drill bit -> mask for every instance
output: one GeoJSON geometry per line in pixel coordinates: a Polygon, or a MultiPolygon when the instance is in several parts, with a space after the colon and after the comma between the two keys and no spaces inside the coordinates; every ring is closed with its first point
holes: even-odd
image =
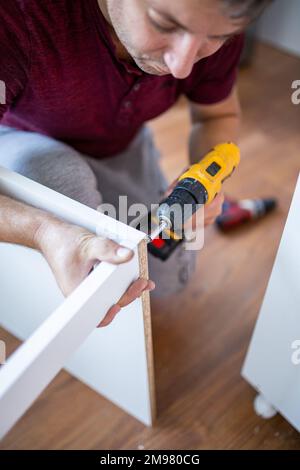
{"type": "Polygon", "coordinates": [[[150,243],[155,239],[161,234],[163,230],[170,227],[170,225],[166,220],[162,220],[161,222],[160,220],[159,226],[155,229],[153,231],[149,236],[148,234],[148,238],[147,242],[150,243]]]}

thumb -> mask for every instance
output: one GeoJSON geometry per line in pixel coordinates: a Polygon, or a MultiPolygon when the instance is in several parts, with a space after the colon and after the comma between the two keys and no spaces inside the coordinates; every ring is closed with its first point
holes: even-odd
{"type": "Polygon", "coordinates": [[[85,250],[85,258],[87,254],[89,259],[97,261],[104,261],[109,262],[115,264],[120,264],[131,260],[135,253],[130,249],[111,240],[103,237],[95,236],[88,240],[88,245],[85,250]]]}

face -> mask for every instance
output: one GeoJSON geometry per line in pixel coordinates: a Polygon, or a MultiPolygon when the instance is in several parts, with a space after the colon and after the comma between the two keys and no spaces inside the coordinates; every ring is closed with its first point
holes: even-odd
{"type": "Polygon", "coordinates": [[[163,75],[172,74],[175,78],[183,79],[189,76],[195,63],[202,59],[215,53],[222,45],[246,26],[245,21],[232,19],[224,12],[221,0],[99,0],[100,7],[112,26],[117,39],[125,52],[144,72],[155,75],[163,75]]]}

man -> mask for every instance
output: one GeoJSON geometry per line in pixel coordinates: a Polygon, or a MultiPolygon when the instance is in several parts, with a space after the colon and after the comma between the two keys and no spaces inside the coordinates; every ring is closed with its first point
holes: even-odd
{"type": "MultiPolygon", "coordinates": [[[[43,0],[12,0],[0,6],[0,79],[6,84],[6,104],[0,107],[2,120],[0,128],[1,164],[96,209],[103,203],[111,203],[117,208],[120,194],[128,196],[128,204],[143,203],[149,206],[159,201],[169,188],[159,166],[159,157],[153,143],[151,133],[143,124],[169,109],[181,94],[189,99],[191,113],[190,162],[195,162],[217,143],[237,140],[240,116],[240,108],[235,86],[236,72],[243,43],[242,31],[262,10],[270,0],[73,0],[43,0]]],[[[122,262],[115,254],[119,247],[111,241],[99,240],[77,227],[72,227],[34,209],[19,206],[17,202],[1,198],[0,221],[5,219],[8,224],[1,223],[0,239],[37,247],[45,255],[64,293],[68,294],[84,277],[95,259],[122,262]],[[82,239],[87,239],[89,249],[82,250],[82,239]],[[55,252],[58,242],[61,248],[59,259],[55,252]]],[[[184,287],[194,269],[195,253],[184,249],[184,245],[164,264],[150,256],[149,262],[150,275],[156,282],[158,295],[173,293],[184,287]]],[[[205,225],[211,224],[222,209],[223,196],[219,195],[205,210],[205,225]]],[[[154,289],[154,283],[140,280],[125,294],[125,303],[130,302],[145,289],[154,289]]],[[[124,303],[124,299],[110,313],[111,319],[124,303]]],[[[128,253],[123,262],[133,254],[128,253]]]]}

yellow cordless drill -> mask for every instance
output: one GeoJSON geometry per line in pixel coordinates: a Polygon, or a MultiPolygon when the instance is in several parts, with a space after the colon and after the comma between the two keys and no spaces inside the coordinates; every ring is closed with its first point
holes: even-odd
{"type": "Polygon", "coordinates": [[[216,146],[198,163],[191,166],[178,180],[177,184],[170,195],[161,202],[155,214],[150,214],[150,221],[156,225],[156,227],[149,236],[149,252],[163,260],[167,260],[177,246],[184,239],[177,237],[178,229],[175,225],[180,219],[182,228],[185,222],[199,209],[199,205],[204,205],[210,203],[222,189],[222,185],[226,179],[230,177],[233,172],[240,162],[240,149],[233,143],[223,143],[216,146]],[[168,236],[161,237],[163,232],[168,236]]]}

